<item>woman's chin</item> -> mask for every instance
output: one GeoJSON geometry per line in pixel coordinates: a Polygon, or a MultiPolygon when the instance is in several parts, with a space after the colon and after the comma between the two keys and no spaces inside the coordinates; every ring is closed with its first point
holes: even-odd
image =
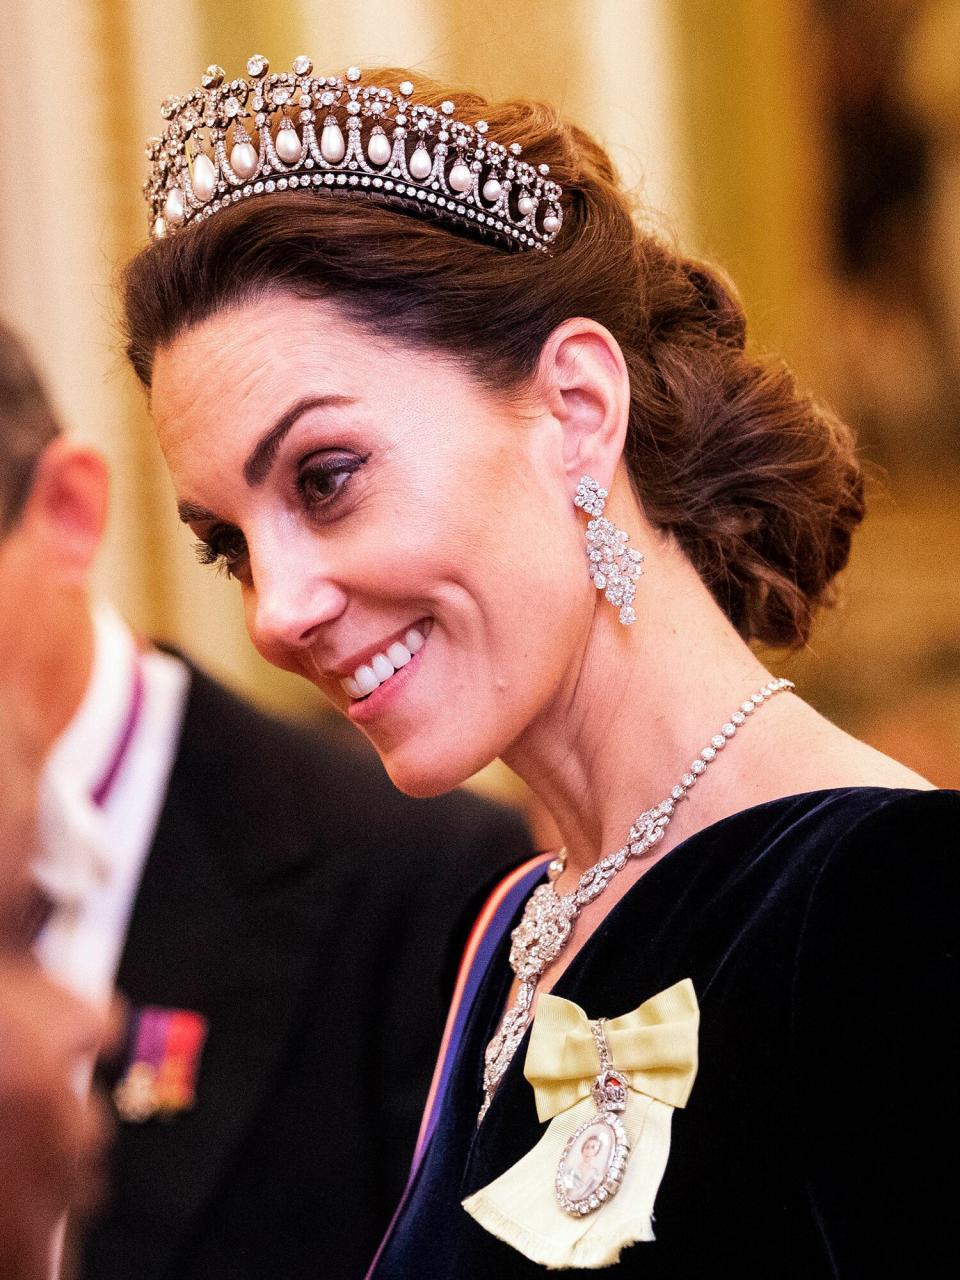
{"type": "Polygon", "coordinates": [[[463,784],[481,768],[486,761],[476,766],[464,757],[455,756],[451,753],[418,753],[414,746],[400,751],[378,752],[387,774],[398,789],[411,797],[428,798],[446,793],[463,784]]]}
{"type": "Polygon", "coordinates": [[[462,784],[471,774],[452,773],[449,769],[432,770],[413,767],[394,768],[385,758],[383,762],[389,777],[397,789],[412,797],[425,799],[447,793],[462,784]]]}

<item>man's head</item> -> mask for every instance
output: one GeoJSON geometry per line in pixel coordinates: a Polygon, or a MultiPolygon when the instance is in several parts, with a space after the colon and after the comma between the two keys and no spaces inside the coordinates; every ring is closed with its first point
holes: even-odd
{"type": "Polygon", "coordinates": [[[28,757],[41,759],[77,709],[90,673],[92,641],[88,596],[90,575],[106,522],[107,476],[105,464],[96,453],[65,440],[50,402],[21,342],[0,322],[0,679],[3,683],[7,716],[15,715],[19,723],[6,729],[14,731],[28,757]]]}

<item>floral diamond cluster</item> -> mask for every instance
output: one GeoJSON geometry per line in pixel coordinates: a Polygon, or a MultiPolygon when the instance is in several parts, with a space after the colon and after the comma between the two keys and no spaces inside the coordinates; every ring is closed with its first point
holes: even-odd
{"type": "Polygon", "coordinates": [[[588,570],[596,589],[604,591],[606,600],[620,608],[620,622],[629,625],[637,619],[632,606],[636,589],[636,581],[642,573],[643,553],[628,547],[629,535],[603,516],[592,519],[587,526],[586,536],[588,547],[588,570]]]}
{"type": "Polygon", "coordinates": [[[636,581],[642,573],[643,553],[628,547],[629,535],[603,516],[608,491],[587,475],[581,477],[574,498],[574,504],[593,517],[588,523],[586,535],[589,574],[598,590],[604,591],[606,599],[620,609],[620,622],[628,626],[636,621],[636,614],[632,606],[636,588],[636,581]]]}

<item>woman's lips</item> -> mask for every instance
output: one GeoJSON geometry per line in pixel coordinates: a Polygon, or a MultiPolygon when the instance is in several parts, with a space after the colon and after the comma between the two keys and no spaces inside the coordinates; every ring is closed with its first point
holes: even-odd
{"type": "Polygon", "coordinates": [[[353,700],[347,708],[346,714],[351,721],[358,725],[364,725],[376,719],[401,695],[407,685],[419,669],[424,657],[424,647],[420,647],[401,667],[397,668],[369,694],[353,700]]]}
{"type": "Polygon", "coordinates": [[[422,648],[430,629],[430,620],[425,620],[422,624],[409,628],[404,634],[403,641],[395,641],[364,663],[359,665],[352,675],[341,680],[341,686],[354,701],[366,698],[382,685],[393,678],[397,672],[409,664],[413,658],[422,648]]]}

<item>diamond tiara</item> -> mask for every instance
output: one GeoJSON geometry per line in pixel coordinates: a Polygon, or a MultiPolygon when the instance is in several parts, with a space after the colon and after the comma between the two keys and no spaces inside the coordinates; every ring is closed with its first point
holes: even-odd
{"type": "Polygon", "coordinates": [[[438,108],[413,101],[414,84],[404,80],[395,89],[361,84],[361,69],[351,66],[344,76],[314,77],[311,59],[297,56],[290,72],[269,74],[268,59],[256,54],[247,61],[248,79],[227,80],[222,67],[209,66],[199,86],[184,97],[167,98],[160,109],[168,123],[162,137],[149,139],[146,151],[152,172],[143,189],[150,209],[150,233],[157,241],[244,199],[293,189],[366,196],[467,229],[510,249],[548,251],[562,226],[561,188],[548,178],[550,167],[522,162],[519,144],[503,145],[487,137],[488,124],[480,119],[471,125],[456,119],[454,103],[445,100],[438,108]]]}

